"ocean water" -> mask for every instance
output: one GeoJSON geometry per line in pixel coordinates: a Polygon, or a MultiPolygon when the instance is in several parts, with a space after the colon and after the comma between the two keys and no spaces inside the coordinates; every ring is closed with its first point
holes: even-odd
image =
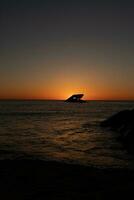
{"type": "Polygon", "coordinates": [[[88,101],[82,104],[76,103],[69,103],[62,101],[0,101],[0,159],[19,159],[26,158],[48,160],[55,160],[70,163],[93,166],[101,168],[134,168],[134,157],[128,154],[118,139],[118,134],[106,129],[100,127],[100,122],[115,113],[124,109],[129,109],[134,108],[134,102],[116,101],[113,102],[109,101],[88,101]]]}

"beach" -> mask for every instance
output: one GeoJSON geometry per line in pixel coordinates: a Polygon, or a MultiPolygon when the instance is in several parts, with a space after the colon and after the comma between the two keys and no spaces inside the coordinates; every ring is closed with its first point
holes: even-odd
{"type": "Polygon", "coordinates": [[[50,161],[33,160],[27,159],[23,159],[21,160],[6,160],[0,161],[0,186],[1,190],[0,195],[0,199],[6,200],[11,199],[18,200],[32,200],[55,199],[64,199],[68,200],[75,199],[105,199],[124,198],[128,199],[131,194],[131,200],[134,196],[133,192],[134,188],[134,170],[114,169],[100,169],[83,166],[67,164],[58,162],[50,161]]]}

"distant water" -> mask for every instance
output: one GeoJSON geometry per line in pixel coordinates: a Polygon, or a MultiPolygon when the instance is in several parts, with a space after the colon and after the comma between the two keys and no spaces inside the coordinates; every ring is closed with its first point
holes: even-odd
{"type": "Polygon", "coordinates": [[[37,158],[45,160],[55,160],[92,166],[102,167],[125,168],[134,168],[134,157],[127,154],[122,145],[117,139],[118,138],[118,134],[99,127],[100,121],[101,121],[115,113],[124,109],[129,109],[134,108],[134,102],[124,102],[89,101],[86,103],[81,104],[73,103],[68,103],[61,101],[0,101],[0,159],[18,159],[30,157],[35,159],[37,158]]]}

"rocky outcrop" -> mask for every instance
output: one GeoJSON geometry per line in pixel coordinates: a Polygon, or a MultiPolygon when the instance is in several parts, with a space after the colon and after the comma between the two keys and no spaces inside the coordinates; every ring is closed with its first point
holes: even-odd
{"type": "Polygon", "coordinates": [[[132,110],[125,110],[118,113],[112,116],[106,120],[102,122],[101,121],[101,126],[104,127],[108,127],[113,130],[119,133],[120,134],[120,138],[124,145],[127,149],[129,152],[134,154],[134,109],[132,110]]]}

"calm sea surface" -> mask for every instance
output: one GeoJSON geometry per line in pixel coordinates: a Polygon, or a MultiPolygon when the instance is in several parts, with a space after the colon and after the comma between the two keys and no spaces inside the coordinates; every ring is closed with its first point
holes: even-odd
{"type": "Polygon", "coordinates": [[[55,160],[92,166],[102,167],[125,168],[134,168],[134,158],[125,151],[122,145],[118,140],[118,134],[108,130],[99,127],[100,122],[113,114],[121,110],[134,108],[134,102],[117,102],[95,101],[89,101],[82,104],[68,103],[61,101],[0,101],[0,159],[18,159],[30,157],[35,159],[37,158],[45,160],[55,160]]]}

